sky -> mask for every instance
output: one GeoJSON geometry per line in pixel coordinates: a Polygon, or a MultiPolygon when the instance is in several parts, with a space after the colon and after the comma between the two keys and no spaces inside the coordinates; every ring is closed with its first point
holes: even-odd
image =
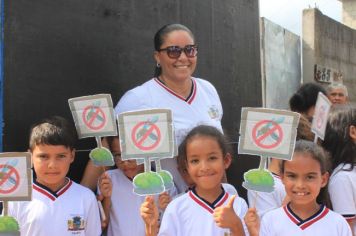
{"type": "Polygon", "coordinates": [[[313,8],[317,7],[323,14],[328,16],[340,22],[342,21],[342,3],[337,0],[259,0],[260,17],[264,17],[273,22],[300,36],[301,36],[302,32],[302,13],[303,9],[313,8]]]}

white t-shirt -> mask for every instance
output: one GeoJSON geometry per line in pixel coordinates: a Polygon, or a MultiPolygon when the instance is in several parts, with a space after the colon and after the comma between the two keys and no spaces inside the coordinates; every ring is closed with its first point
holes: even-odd
{"type": "MultiPolygon", "coordinates": [[[[222,206],[227,204],[232,195],[224,191],[211,205],[197,195],[193,189],[185,194],[175,199],[168,205],[166,210],[164,213],[159,233],[160,236],[180,236],[182,235],[187,236],[200,235],[209,236],[222,235],[229,232],[229,230],[218,227],[214,221],[213,210],[217,207],[222,206]]],[[[241,198],[236,196],[234,203],[234,209],[236,213],[240,218],[242,222],[244,216],[247,211],[247,203],[241,198]]],[[[248,234],[245,225],[243,223],[246,234],[248,234]]]]}
{"type": "MultiPolygon", "coordinates": [[[[111,179],[112,183],[112,195],[111,200],[110,221],[108,226],[107,235],[110,236],[124,236],[128,235],[133,236],[140,236],[145,235],[145,228],[144,223],[140,215],[140,209],[141,205],[144,201],[145,197],[138,195],[133,192],[133,185],[132,181],[125,176],[123,172],[119,169],[114,169],[106,172],[111,179]]],[[[169,191],[169,193],[172,197],[176,193],[176,189],[174,188],[169,191]]],[[[155,195],[156,203],[157,201],[158,195],[155,195]]]]}
{"type": "Polygon", "coordinates": [[[286,195],[285,188],[281,180],[280,176],[277,175],[273,173],[272,174],[275,183],[274,187],[274,191],[270,193],[262,192],[258,192],[250,190],[247,190],[248,201],[249,203],[249,207],[255,207],[260,217],[261,217],[267,212],[274,209],[278,208],[282,206],[282,203],[286,195]]]}
{"type": "MultiPolygon", "coordinates": [[[[192,91],[189,97],[186,99],[182,97],[167,87],[160,81],[158,79],[154,78],[135,88],[126,92],[115,107],[115,111],[117,115],[123,112],[137,110],[156,108],[162,108],[171,109],[173,114],[173,122],[177,146],[181,143],[188,132],[196,126],[202,124],[214,126],[222,131],[221,120],[223,113],[222,106],[217,92],[213,85],[208,81],[197,78],[192,78],[193,84],[192,91]]],[[[169,171],[173,176],[177,189],[179,193],[184,192],[187,186],[177,170],[176,158],[170,158],[161,160],[162,169],[169,171]]]]}
{"type": "Polygon", "coordinates": [[[302,220],[292,211],[288,205],[271,211],[267,212],[262,219],[261,224],[260,232],[260,236],[331,236],[351,236],[351,230],[348,224],[344,218],[340,215],[332,211],[324,206],[322,206],[318,212],[306,220],[302,220]]]}
{"type": "Polygon", "coordinates": [[[93,192],[87,188],[75,183],[68,179],[68,183],[62,188],[56,192],[53,192],[45,186],[35,182],[33,184],[32,201],[9,202],[9,215],[15,217],[20,225],[21,236],[68,236],[73,235],[80,236],[99,236],[101,233],[101,224],[98,206],[96,198],[93,192]]]}
{"type": "MultiPolygon", "coordinates": [[[[351,168],[349,164],[345,165],[341,163],[333,172],[330,178],[329,185],[328,189],[333,208],[334,211],[343,215],[345,219],[350,220],[355,220],[356,216],[356,166],[350,171],[346,171],[351,168]]],[[[356,221],[353,228],[354,232],[356,232],[356,221]]]]}

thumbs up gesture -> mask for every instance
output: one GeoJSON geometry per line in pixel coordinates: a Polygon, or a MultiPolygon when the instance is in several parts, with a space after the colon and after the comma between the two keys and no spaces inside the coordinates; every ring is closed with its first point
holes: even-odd
{"type": "Polygon", "coordinates": [[[236,235],[243,236],[245,235],[244,232],[242,223],[240,219],[235,212],[233,206],[236,196],[237,195],[233,195],[230,199],[227,205],[215,208],[213,215],[215,221],[218,226],[222,228],[229,228],[232,235],[236,235]]]}

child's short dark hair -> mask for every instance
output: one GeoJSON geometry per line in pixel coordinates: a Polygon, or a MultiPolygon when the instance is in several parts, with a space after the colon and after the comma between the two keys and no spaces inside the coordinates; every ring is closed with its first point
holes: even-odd
{"type": "Polygon", "coordinates": [[[76,132],[74,128],[67,120],[62,117],[58,116],[54,116],[44,120],[32,126],[30,133],[29,143],[29,147],[32,152],[36,145],[62,145],[73,150],[76,144],[77,136],[76,132]]]}
{"type": "MultiPolygon", "coordinates": [[[[313,142],[305,140],[298,140],[296,143],[294,153],[305,153],[309,154],[312,158],[320,164],[320,168],[321,174],[325,174],[326,172],[330,173],[330,159],[328,153],[319,145],[313,142]]],[[[331,203],[329,197],[327,188],[328,184],[325,187],[321,188],[320,192],[317,198],[317,201],[319,204],[323,204],[329,207],[331,207],[331,203]]],[[[284,168],[286,160],[281,161],[281,173],[284,174],[284,168]]]]}
{"type": "Polygon", "coordinates": [[[178,166],[182,168],[184,166],[186,166],[187,162],[187,151],[186,153],[187,144],[195,137],[200,136],[207,137],[211,137],[215,139],[219,145],[222,151],[223,157],[225,157],[227,153],[231,153],[230,147],[228,143],[227,139],[222,132],[215,127],[207,125],[199,125],[192,129],[187,135],[183,141],[180,145],[178,151],[178,166]]]}

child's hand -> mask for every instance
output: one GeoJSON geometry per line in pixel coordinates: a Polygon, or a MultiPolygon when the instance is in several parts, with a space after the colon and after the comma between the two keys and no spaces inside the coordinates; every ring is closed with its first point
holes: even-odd
{"type": "Polygon", "coordinates": [[[163,210],[163,211],[165,210],[167,206],[171,201],[172,200],[170,194],[169,196],[168,192],[164,192],[160,194],[159,193],[158,204],[159,209],[163,210]]]}
{"type": "Polygon", "coordinates": [[[158,220],[159,214],[158,209],[152,196],[146,196],[145,200],[142,204],[140,208],[140,212],[141,216],[144,221],[145,225],[145,230],[146,236],[153,236],[157,235],[158,231],[158,220]]]}
{"type": "Polygon", "coordinates": [[[244,220],[250,234],[250,236],[257,236],[259,235],[260,225],[260,220],[256,210],[256,208],[249,208],[244,218],[244,220]]]}
{"type": "Polygon", "coordinates": [[[234,210],[233,205],[236,195],[233,195],[230,200],[226,206],[217,207],[214,211],[213,216],[216,223],[219,227],[225,228],[229,228],[233,236],[234,235],[245,235],[244,232],[241,220],[240,219],[236,214],[234,210]]]}
{"type": "Polygon", "coordinates": [[[110,178],[106,172],[105,172],[100,176],[99,181],[99,189],[101,194],[103,198],[110,198],[112,194],[112,183],[110,178]]]}
{"type": "Polygon", "coordinates": [[[140,212],[141,216],[144,221],[146,225],[153,225],[158,223],[158,218],[159,216],[158,209],[152,196],[146,196],[145,200],[142,204],[140,208],[140,212]]]}

